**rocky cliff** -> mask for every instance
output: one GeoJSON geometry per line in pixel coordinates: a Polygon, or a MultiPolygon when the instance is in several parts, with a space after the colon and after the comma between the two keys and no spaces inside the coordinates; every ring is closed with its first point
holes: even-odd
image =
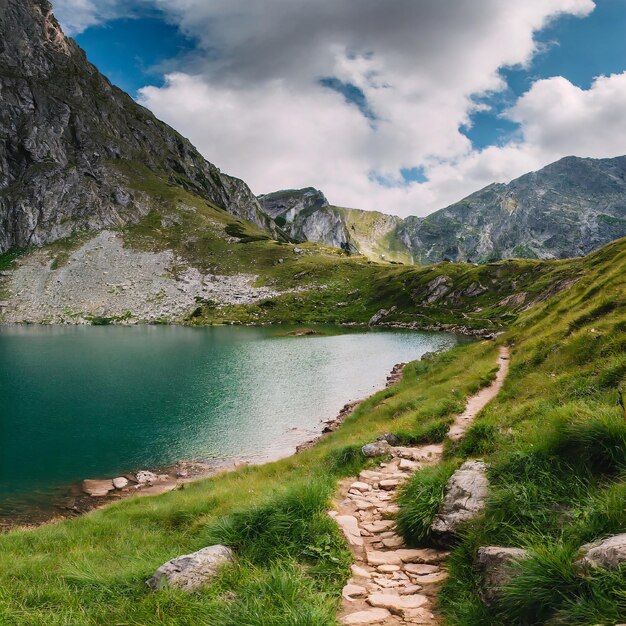
{"type": "Polygon", "coordinates": [[[417,261],[427,263],[444,260],[482,262],[512,257],[558,259],[583,255],[609,242],[626,235],[626,157],[595,159],[566,157],[536,172],[529,173],[507,184],[493,184],[448,207],[423,218],[408,217],[398,230],[398,234],[412,251],[417,261]]]}
{"type": "Polygon", "coordinates": [[[507,184],[493,184],[444,209],[435,212],[425,218],[409,217],[403,220],[383,214],[330,207],[328,202],[306,204],[303,197],[312,190],[280,192],[260,198],[262,205],[267,208],[266,199],[282,198],[286,192],[291,196],[287,224],[294,236],[331,245],[348,241],[351,247],[375,260],[397,260],[422,263],[436,263],[444,260],[481,262],[516,257],[526,258],[557,259],[584,255],[615,239],[626,236],[626,157],[607,159],[594,159],[566,157],[536,172],[529,173],[507,184]],[[295,194],[300,194],[300,202],[294,201],[295,194]]]}
{"type": "Polygon", "coordinates": [[[202,157],[189,142],[113,85],[90,64],[77,44],[64,36],[47,0],[0,0],[0,252],[54,241],[84,229],[98,230],[136,222],[153,209],[150,196],[135,192],[124,173],[135,163],[145,166],[169,185],[182,187],[235,216],[248,220],[265,231],[277,233],[275,225],[262,211],[256,199],[245,183],[222,173],[202,157]]]}
{"type": "Polygon", "coordinates": [[[332,206],[321,191],[310,187],[298,190],[284,190],[260,196],[258,198],[263,210],[275,220],[276,224],[295,240],[314,242],[340,248],[350,253],[360,253],[374,260],[412,262],[411,256],[406,244],[395,234],[402,220],[397,217],[377,212],[332,206]]]}

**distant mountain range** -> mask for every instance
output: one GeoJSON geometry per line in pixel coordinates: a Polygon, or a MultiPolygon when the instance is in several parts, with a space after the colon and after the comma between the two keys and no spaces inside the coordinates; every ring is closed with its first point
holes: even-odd
{"type": "MultiPolygon", "coordinates": [[[[626,157],[598,160],[569,157],[506,184],[494,184],[424,218],[406,218],[332,206],[321,191],[312,188],[276,192],[256,198],[244,182],[225,174],[199,154],[192,144],[107,80],[90,62],[76,43],[63,35],[47,0],[0,0],[0,253],[48,244],[82,231],[97,231],[134,225],[159,210],[176,188],[205,200],[207,205],[252,225],[273,239],[318,242],[380,261],[411,263],[430,263],[444,260],[482,262],[510,257],[559,258],[582,255],[626,234],[626,157]]],[[[197,237],[195,233],[180,233],[181,242],[197,237]]]]}
{"type": "Polygon", "coordinates": [[[626,235],[626,157],[603,159],[566,157],[539,170],[520,177],[507,184],[492,184],[456,203],[422,218],[416,217],[400,218],[380,213],[331,206],[321,192],[312,188],[276,192],[258,197],[262,207],[288,235],[296,239],[319,242],[364,254],[375,260],[423,263],[434,263],[442,260],[484,262],[511,257],[557,259],[583,255],[609,242],[626,235]]]}

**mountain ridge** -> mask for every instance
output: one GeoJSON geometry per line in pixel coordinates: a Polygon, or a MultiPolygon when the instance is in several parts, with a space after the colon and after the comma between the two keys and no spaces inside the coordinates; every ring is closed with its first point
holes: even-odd
{"type": "Polygon", "coordinates": [[[3,103],[0,112],[0,251],[49,243],[85,229],[98,230],[137,222],[154,208],[150,199],[134,190],[118,166],[134,162],[147,167],[171,185],[177,185],[202,197],[214,205],[278,237],[280,233],[261,209],[255,197],[243,181],[227,175],[205,159],[188,141],[115,86],[90,63],[78,45],[64,35],[47,0],[0,0],[0,92],[3,103]]]}
{"type": "MultiPolygon", "coordinates": [[[[423,217],[410,216],[405,219],[379,214],[388,218],[388,226],[384,233],[388,246],[394,244],[402,253],[405,262],[434,263],[442,261],[485,262],[514,257],[526,258],[559,259],[585,255],[607,243],[626,235],[626,156],[602,159],[567,156],[536,171],[522,175],[509,183],[493,183],[453,204],[423,217]]],[[[348,230],[348,217],[364,213],[358,209],[341,209],[335,212],[335,231],[327,225],[325,233],[309,226],[321,217],[311,210],[302,215],[291,208],[290,215],[293,236],[332,245],[339,240],[343,249],[365,253],[372,260],[389,260],[394,256],[378,250],[374,251],[367,245],[368,235],[348,230]],[[313,231],[313,239],[306,236],[308,231],[313,231]]],[[[286,192],[277,192],[259,197],[263,208],[286,192]]],[[[327,202],[319,211],[332,212],[335,208],[327,202]]],[[[298,190],[289,190],[293,197],[298,190]]]]}

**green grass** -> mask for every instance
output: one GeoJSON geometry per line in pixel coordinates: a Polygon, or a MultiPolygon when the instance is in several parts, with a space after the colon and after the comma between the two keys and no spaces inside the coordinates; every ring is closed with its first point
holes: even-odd
{"type": "Polygon", "coordinates": [[[435,466],[427,467],[418,471],[403,489],[398,499],[400,510],[397,518],[398,530],[404,537],[409,545],[418,546],[430,544],[431,536],[430,528],[438,511],[445,494],[445,486],[452,473],[458,468],[458,463],[449,461],[435,466]]]}
{"type": "MultiPolygon", "coordinates": [[[[626,316],[624,279],[626,248],[623,241],[612,244],[583,260],[586,271],[576,285],[524,314],[502,339],[512,345],[511,372],[500,395],[484,409],[461,442],[446,446],[447,463],[459,463],[467,458],[483,458],[490,466],[491,491],[485,515],[466,529],[449,561],[450,579],[440,598],[447,624],[468,626],[495,625],[565,624],[569,625],[616,624],[626,616],[626,570],[582,575],[573,564],[581,544],[626,531],[626,422],[617,398],[626,388],[624,358],[626,343],[626,316]],[[477,549],[487,544],[528,548],[529,554],[495,606],[484,607],[479,598],[480,581],[473,565],[477,549]]],[[[414,510],[435,506],[429,493],[423,505],[413,500],[402,508],[400,518],[414,510]]]]}

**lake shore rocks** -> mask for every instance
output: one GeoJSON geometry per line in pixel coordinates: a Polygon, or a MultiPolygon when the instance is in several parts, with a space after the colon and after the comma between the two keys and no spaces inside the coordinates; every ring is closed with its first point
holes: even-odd
{"type": "Polygon", "coordinates": [[[108,493],[114,489],[114,485],[112,479],[100,480],[96,480],[88,479],[83,481],[82,486],[82,491],[92,497],[103,497],[108,495],[108,493]]]}
{"type": "Polygon", "coordinates": [[[129,484],[129,480],[125,477],[121,476],[123,477],[120,477],[114,478],[112,482],[115,489],[122,489],[128,486],[129,484]]]}
{"type": "Polygon", "coordinates": [[[157,569],[155,573],[145,582],[154,592],[166,588],[179,589],[186,592],[191,592],[208,584],[216,575],[221,567],[234,561],[234,556],[230,548],[223,545],[214,545],[200,550],[191,554],[181,556],[169,561],[157,569]]]}

